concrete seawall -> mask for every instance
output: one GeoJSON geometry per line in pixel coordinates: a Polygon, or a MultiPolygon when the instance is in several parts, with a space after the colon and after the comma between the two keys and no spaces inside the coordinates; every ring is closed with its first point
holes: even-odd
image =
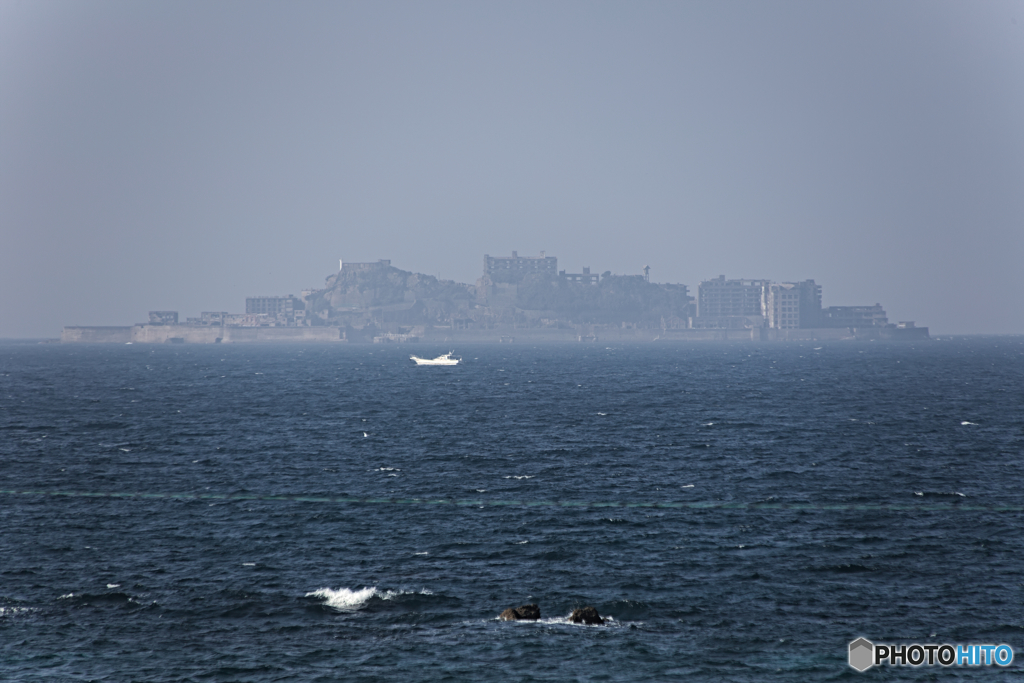
{"type": "Polygon", "coordinates": [[[61,342],[106,343],[126,343],[132,341],[132,328],[127,326],[122,327],[108,326],[100,326],[84,327],[74,326],[72,327],[63,327],[61,335],[61,342]]]}
{"type": "Polygon", "coordinates": [[[582,329],[530,328],[498,328],[479,330],[453,330],[442,328],[427,329],[422,338],[424,342],[492,343],[499,342],[524,343],[571,343],[590,342],[613,343],[647,343],[665,341],[750,341],[759,339],[758,330],[682,330],[636,329],[612,327],[588,326],[582,329]]]}
{"type": "Polygon", "coordinates": [[[247,327],[172,325],[136,325],[121,327],[90,327],[76,326],[63,328],[60,341],[71,343],[186,343],[193,344],[238,343],[313,342],[340,343],[345,341],[338,327],[247,327]]]}
{"type": "Polygon", "coordinates": [[[577,343],[584,342],[617,343],[724,342],[838,341],[843,340],[920,340],[929,338],[928,328],[817,328],[782,330],[776,329],[633,329],[594,325],[576,329],[510,328],[499,327],[483,330],[452,330],[444,328],[426,328],[421,341],[432,343],[577,343]]]}
{"type": "MultiPolygon", "coordinates": [[[[448,328],[426,328],[418,339],[426,343],[578,343],[583,342],[616,343],[825,341],[854,340],[923,340],[929,338],[928,328],[828,328],[783,330],[771,329],[634,329],[595,325],[575,329],[498,327],[489,329],[452,330],[448,328]]],[[[344,343],[343,333],[339,327],[249,327],[170,325],[137,325],[120,327],[64,327],[60,341],[71,343],[186,343],[190,344],[235,343],[344,343]]]]}

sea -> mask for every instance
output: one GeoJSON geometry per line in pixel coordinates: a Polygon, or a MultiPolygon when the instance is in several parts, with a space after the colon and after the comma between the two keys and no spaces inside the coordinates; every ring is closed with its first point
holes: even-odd
{"type": "Polygon", "coordinates": [[[458,367],[416,367],[409,353],[430,357],[451,350],[430,345],[152,345],[0,344],[0,681],[695,681],[1020,680],[1024,656],[1024,337],[942,337],[914,342],[503,345],[457,346],[458,367]],[[859,637],[875,643],[1008,644],[1017,656],[1009,666],[875,666],[860,674],[848,664],[848,646],[859,637]],[[499,622],[500,611],[532,602],[540,606],[539,622],[499,622]],[[573,608],[595,606],[605,625],[571,624],[573,608]]]}

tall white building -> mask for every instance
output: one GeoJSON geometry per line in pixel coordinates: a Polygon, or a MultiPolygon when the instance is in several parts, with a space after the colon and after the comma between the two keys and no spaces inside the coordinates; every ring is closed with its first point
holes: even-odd
{"type": "Polygon", "coordinates": [[[767,283],[762,289],[762,312],[767,327],[777,329],[794,329],[819,327],[821,318],[821,287],[810,280],[798,283],[767,283]]]}
{"type": "Polygon", "coordinates": [[[768,284],[767,280],[734,279],[728,281],[723,274],[717,278],[701,282],[698,287],[697,317],[708,318],[739,317],[761,315],[762,288],[768,284]]]}

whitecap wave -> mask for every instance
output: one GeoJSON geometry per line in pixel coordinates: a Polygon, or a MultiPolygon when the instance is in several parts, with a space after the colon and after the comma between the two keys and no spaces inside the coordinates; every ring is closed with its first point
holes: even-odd
{"type": "Polygon", "coordinates": [[[365,606],[371,599],[376,598],[380,600],[390,600],[403,595],[433,595],[432,591],[425,589],[418,591],[395,591],[389,590],[381,591],[374,587],[365,587],[359,590],[322,588],[305,594],[305,597],[321,598],[327,606],[339,611],[355,611],[365,606]]]}
{"type": "Polygon", "coordinates": [[[977,426],[977,423],[972,422],[968,421],[962,421],[961,424],[962,426],[973,425],[977,426]]]}
{"type": "Polygon", "coordinates": [[[322,598],[327,606],[340,611],[353,611],[365,605],[377,592],[376,587],[367,587],[356,591],[346,588],[337,589],[323,588],[307,593],[306,597],[322,598]]]}
{"type": "Polygon", "coordinates": [[[519,480],[526,479],[530,479],[535,477],[535,475],[524,475],[520,476],[512,475],[508,475],[510,476],[506,476],[503,478],[510,479],[514,479],[519,480]]]}
{"type": "Polygon", "coordinates": [[[14,607],[9,606],[5,607],[0,607],[0,617],[11,616],[18,614],[26,613],[34,610],[33,608],[23,607],[14,607]]]}

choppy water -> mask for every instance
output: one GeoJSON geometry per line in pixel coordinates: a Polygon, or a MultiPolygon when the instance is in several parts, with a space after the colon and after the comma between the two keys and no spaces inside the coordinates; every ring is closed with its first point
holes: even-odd
{"type": "Polygon", "coordinates": [[[867,678],[977,678],[1020,672],[1024,656],[1024,338],[958,339],[909,344],[843,343],[708,346],[492,346],[455,349],[466,359],[458,368],[414,367],[407,355],[448,349],[384,347],[79,346],[0,344],[0,678],[7,680],[199,681],[570,680],[854,680],[845,655],[850,640],[1009,643],[1019,655],[1011,669],[872,670],[867,678]],[[586,604],[613,618],[606,628],[568,625],[566,614],[586,604]],[[539,602],[541,623],[498,623],[501,609],[539,602]]]}

